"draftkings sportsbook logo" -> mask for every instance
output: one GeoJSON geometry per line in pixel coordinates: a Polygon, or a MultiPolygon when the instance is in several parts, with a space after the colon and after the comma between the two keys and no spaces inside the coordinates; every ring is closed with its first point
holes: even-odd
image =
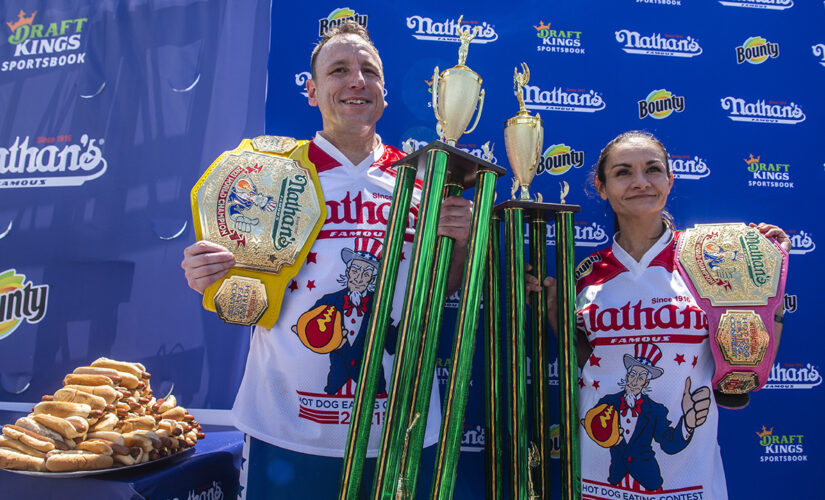
{"type": "Polygon", "coordinates": [[[812,46],[812,51],[815,56],[820,58],[819,63],[823,66],[825,66],[825,44],[817,44],[812,46]]]}
{"type": "Polygon", "coordinates": [[[465,20],[459,24],[459,19],[452,19],[448,18],[443,21],[436,21],[431,18],[415,15],[406,18],[406,27],[411,30],[414,38],[421,40],[455,42],[461,42],[456,30],[459,29],[463,32],[467,32],[476,33],[470,43],[488,43],[493,42],[498,39],[498,35],[492,25],[486,22],[469,21],[465,20]]]}
{"type": "Polygon", "coordinates": [[[565,144],[554,144],[547,148],[539,159],[539,163],[536,174],[538,175],[546,172],[552,175],[561,175],[573,168],[581,168],[584,163],[584,152],[576,150],[565,144]]]}
{"type": "Polygon", "coordinates": [[[760,64],[764,62],[769,58],[775,59],[779,57],[779,44],[767,41],[764,37],[757,36],[746,39],[741,46],[736,47],[735,51],[736,53],[737,64],[741,64],[747,61],[751,64],[760,64]]]}
{"type": "Polygon", "coordinates": [[[0,339],[5,338],[17,329],[24,320],[31,324],[39,323],[46,314],[47,309],[49,285],[33,285],[31,281],[26,281],[26,276],[16,273],[15,269],[10,269],[0,273],[0,339]]]}
{"type": "Polygon", "coordinates": [[[703,53],[702,48],[696,39],[690,36],[654,33],[647,35],[643,35],[636,31],[622,29],[614,33],[617,42],[624,44],[622,50],[630,54],[653,55],[675,57],[694,57],[703,53]]]}
{"type": "Polygon", "coordinates": [[[794,4],[793,0],[718,0],[722,5],[732,7],[739,7],[776,10],[783,10],[791,8],[794,4]]]}
{"type": "Polygon", "coordinates": [[[85,52],[81,51],[82,33],[88,18],[64,19],[42,24],[35,22],[38,11],[27,13],[20,9],[16,19],[5,23],[11,33],[6,40],[14,50],[10,59],[5,60],[0,63],[0,71],[25,70],[54,67],[85,63],[85,52]]]}
{"type": "Polygon", "coordinates": [[[761,431],[754,432],[759,440],[759,445],[764,447],[764,453],[760,458],[760,462],[807,462],[808,458],[804,450],[804,435],[799,434],[795,435],[776,433],[774,426],[769,429],[763,425],[761,431]]]}
{"type": "Polygon", "coordinates": [[[682,155],[683,156],[671,154],[668,159],[671,172],[673,173],[675,179],[684,179],[695,180],[710,176],[710,169],[704,159],[698,156],[682,155]]]}
{"type": "Polygon", "coordinates": [[[772,367],[768,380],[763,389],[812,389],[822,384],[823,379],[817,367],[809,363],[785,363],[781,365],[776,362],[772,367]]]}
{"type": "Polygon", "coordinates": [[[319,19],[319,25],[318,36],[323,37],[327,31],[339,25],[347,20],[352,20],[367,29],[368,20],[368,16],[364,14],[359,14],[349,7],[344,7],[335,9],[325,18],[319,19]]]}
{"type": "Polygon", "coordinates": [[[582,46],[581,31],[562,28],[551,28],[551,23],[546,24],[541,20],[538,26],[533,25],[541,42],[537,47],[537,51],[542,52],[584,54],[585,50],[582,46]]]}
{"type": "Polygon", "coordinates": [[[67,135],[52,137],[17,137],[9,147],[0,147],[0,188],[52,187],[59,186],[79,186],[88,181],[98,178],[106,172],[107,162],[98,146],[104,144],[104,139],[91,139],[87,134],[83,134],[78,143],[73,143],[73,136],[67,135]]]}
{"type": "Polygon", "coordinates": [[[752,178],[748,182],[748,187],[794,188],[794,184],[791,180],[790,175],[790,164],[784,163],[775,163],[766,161],[762,161],[762,156],[755,156],[751,153],[748,158],[744,160],[747,165],[748,172],[752,174],[752,178]]]}
{"type": "Polygon", "coordinates": [[[643,119],[648,116],[657,119],[663,119],[668,117],[674,112],[683,112],[685,108],[685,97],[675,95],[665,89],[658,89],[650,92],[646,98],[637,102],[638,106],[639,119],[643,119]]]}
{"type": "Polygon", "coordinates": [[[524,100],[526,108],[534,110],[564,111],[573,112],[586,112],[591,113],[605,109],[606,105],[600,93],[594,90],[576,89],[571,88],[555,87],[551,90],[543,90],[539,87],[534,85],[527,85],[523,87],[524,93],[524,100]]]}
{"type": "Polygon", "coordinates": [[[729,113],[728,117],[732,120],[760,123],[783,124],[795,124],[806,120],[806,115],[798,105],[792,102],[765,100],[761,99],[754,102],[748,102],[742,98],[728,96],[721,99],[721,108],[729,113]]]}

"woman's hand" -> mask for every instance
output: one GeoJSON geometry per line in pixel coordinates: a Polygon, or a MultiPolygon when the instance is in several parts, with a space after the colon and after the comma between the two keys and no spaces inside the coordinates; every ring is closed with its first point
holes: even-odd
{"type": "Polygon", "coordinates": [[[557,324],[558,320],[557,315],[558,308],[557,303],[557,293],[556,280],[549,276],[544,278],[543,282],[539,282],[539,278],[529,273],[533,269],[529,264],[525,264],[525,296],[532,292],[537,293],[541,291],[543,286],[545,289],[545,293],[548,321],[551,328],[555,335],[557,331],[557,324]]]}
{"type": "Polygon", "coordinates": [[[774,238],[785,251],[789,252],[792,247],[791,241],[787,234],[782,229],[777,226],[761,222],[759,224],[751,223],[748,226],[757,228],[760,232],[762,234],[767,237],[774,238]]]}

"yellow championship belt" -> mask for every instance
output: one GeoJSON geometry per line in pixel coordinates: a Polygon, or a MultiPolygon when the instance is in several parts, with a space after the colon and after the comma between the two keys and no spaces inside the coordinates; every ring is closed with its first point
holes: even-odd
{"type": "Polygon", "coordinates": [[[260,136],[250,140],[245,138],[236,149],[224,152],[209,167],[191,191],[191,203],[197,240],[205,240],[222,245],[234,253],[236,263],[226,276],[209,286],[204,292],[203,305],[208,310],[215,311],[225,322],[246,325],[256,324],[270,329],[277,320],[284,293],[288,284],[298,273],[326,218],[326,209],[316,169],[307,156],[308,142],[277,136],[260,136]]]}

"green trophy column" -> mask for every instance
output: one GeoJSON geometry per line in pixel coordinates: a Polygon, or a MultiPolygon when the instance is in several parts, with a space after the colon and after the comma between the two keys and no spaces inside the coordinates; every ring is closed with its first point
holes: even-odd
{"type": "Polygon", "coordinates": [[[471,373],[483,276],[489,240],[491,215],[497,174],[493,171],[483,170],[478,173],[476,178],[473,217],[462,284],[462,290],[457,319],[452,356],[453,362],[444,403],[443,416],[440,434],[439,447],[431,493],[431,498],[443,500],[451,500],[453,495],[471,373]]]}
{"type": "MultiPolygon", "coordinates": [[[[433,275],[431,293],[427,302],[434,306],[426,318],[418,367],[415,378],[419,383],[414,385],[412,395],[414,406],[409,418],[408,428],[417,417],[417,422],[412,427],[406,455],[402,456],[402,473],[403,489],[408,492],[416,492],[419,468],[426,428],[431,395],[444,308],[438,305],[445,304],[447,283],[454,243],[452,238],[441,236],[438,241],[436,263],[433,275]]],[[[445,197],[461,195],[462,190],[461,185],[449,184],[445,190],[445,197]]]]}
{"type": "Polygon", "coordinates": [[[562,499],[567,500],[579,500],[581,496],[581,468],[579,448],[578,411],[578,369],[576,347],[576,334],[575,301],[576,293],[574,273],[575,244],[573,234],[573,215],[570,211],[556,212],[556,243],[559,359],[560,364],[559,385],[561,420],[560,424],[561,444],[561,463],[562,499]]]}
{"type": "MultiPolygon", "coordinates": [[[[531,314],[531,371],[534,431],[532,435],[538,448],[538,460],[533,475],[533,486],[539,497],[547,499],[551,498],[550,483],[551,448],[550,433],[551,422],[550,411],[547,342],[549,331],[547,320],[546,293],[543,286],[539,292],[530,294],[531,314]]],[[[529,223],[530,233],[530,260],[533,274],[541,279],[547,275],[546,252],[546,223],[542,211],[534,210],[529,223]]]]}
{"type": "Polygon", "coordinates": [[[508,337],[509,383],[510,476],[510,497],[514,499],[527,499],[529,494],[528,475],[528,437],[527,414],[525,309],[524,290],[524,235],[523,212],[522,208],[505,208],[504,213],[505,237],[506,248],[505,259],[507,290],[505,309],[508,317],[507,328],[508,337]]]}
{"type": "Polygon", "coordinates": [[[504,487],[505,481],[502,469],[504,442],[504,431],[502,414],[505,394],[502,389],[501,352],[500,279],[500,218],[495,212],[492,217],[484,287],[484,342],[485,396],[484,400],[485,416],[485,465],[486,479],[485,496],[486,500],[503,500],[505,496],[504,487]]]}
{"type": "Polygon", "coordinates": [[[387,410],[383,425],[382,436],[373,489],[373,499],[391,499],[395,494],[400,473],[407,425],[411,420],[412,388],[415,384],[414,376],[417,369],[423,319],[428,309],[426,302],[430,289],[441,201],[445,183],[448,154],[439,148],[428,151],[427,163],[412,256],[407,285],[407,296],[403,307],[396,350],[387,410]]]}
{"type": "Polygon", "coordinates": [[[400,258],[416,174],[416,167],[408,165],[398,166],[398,174],[389,213],[382,255],[375,293],[373,311],[365,338],[364,356],[357,385],[353,408],[339,489],[339,499],[354,500],[358,498],[371,425],[374,415],[374,409],[377,381],[380,371],[385,344],[387,327],[391,320],[390,315],[396,284],[400,258]]]}

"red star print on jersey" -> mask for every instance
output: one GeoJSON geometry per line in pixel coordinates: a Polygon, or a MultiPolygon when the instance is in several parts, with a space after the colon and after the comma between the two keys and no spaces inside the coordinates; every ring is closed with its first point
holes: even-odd
{"type": "Polygon", "coordinates": [[[405,259],[405,255],[403,251],[401,253],[400,261],[404,261],[405,259]]]}
{"type": "Polygon", "coordinates": [[[308,280],[307,285],[307,287],[310,291],[311,290],[316,287],[314,280],[308,280]]]}
{"type": "Polygon", "coordinates": [[[698,359],[697,355],[696,357],[695,355],[692,363],[692,366],[695,367],[697,363],[698,359]]]}
{"type": "Polygon", "coordinates": [[[298,287],[297,282],[294,280],[292,280],[292,281],[288,287],[290,290],[290,292],[294,292],[298,287]]]}
{"type": "Polygon", "coordinates": [[[679,365],[680,365],[685,362],[684,355],[682,354],[677,354],[674,360],[679,365]]]}
{"type": "Polygon", "coordinates": [[[317,263],[316,259],[317,255],[317,252],[309,252],[306,261],[306,263],[317,263]]]}
{"type": "Polygon", "coordinates": [[[583,388],[585,385],[582,378],[579,378],[578,384],[580,388],[583,388]]]}
{"type": "Polygon", "coordinates": [[[590,358],[589,359],[590,366],[600,366],[600,362],[602,358],[591,354],[590,358]]]}
{"type": "Polygon", "coordinates": [[[593,382],[593,386],[595,389],[599,389],[599,386],[600,384],[598,380],[594,380],[593,382]]]}

